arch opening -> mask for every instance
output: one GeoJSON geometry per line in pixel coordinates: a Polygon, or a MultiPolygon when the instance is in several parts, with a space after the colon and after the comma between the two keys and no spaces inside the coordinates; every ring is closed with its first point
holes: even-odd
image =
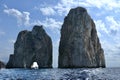
{"type": "Polygon", "coordinates": [[[31,66],[32,69],[38,69],[39,67],[38,63],[37,62],[33,62],[33,64],[31,66]]]}

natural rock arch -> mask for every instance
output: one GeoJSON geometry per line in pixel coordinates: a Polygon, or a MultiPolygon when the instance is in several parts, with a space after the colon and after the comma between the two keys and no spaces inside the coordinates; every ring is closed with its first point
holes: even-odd
{"type": "Polygon", "coordinates": [[[21,31],[18,35],[17,39],[14,45],[14,54],[10,55],[10,58],[8,62],[6,67],[9,68],[22,68],[26,67],[27,68],[31,68],[31,66],[33,62],[37,62],[39,66],[39,68],[51,68],[52,66],[52,41],[51,39],[46,33],[42,26],[37,26],[37,25],[33,27],[32,31],[26,31],[28,30],[21,31]]]}

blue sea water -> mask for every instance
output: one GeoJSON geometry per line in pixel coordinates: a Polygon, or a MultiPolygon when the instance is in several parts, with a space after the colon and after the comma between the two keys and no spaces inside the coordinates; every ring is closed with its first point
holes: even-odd
{"type": "Polygon", "coordinates": [[[82,68],[80,69],[60,69],[54,68],[56,69],[1,69],[0,72],[0,80],[120,80],[120,68],[98,68],[86,69],[82,68]]]}

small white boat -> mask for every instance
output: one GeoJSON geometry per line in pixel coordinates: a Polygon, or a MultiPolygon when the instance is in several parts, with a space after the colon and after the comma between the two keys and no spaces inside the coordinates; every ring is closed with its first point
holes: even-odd
{"type": "Polygon", "coordinates": [[[33,69],[38,69],[39,67],[37,63],[38,62],[33,62],[32,66],[30,67],[33,69]]]}

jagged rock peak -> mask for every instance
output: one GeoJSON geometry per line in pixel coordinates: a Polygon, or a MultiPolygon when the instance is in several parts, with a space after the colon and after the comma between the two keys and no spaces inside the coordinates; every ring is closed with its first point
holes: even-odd
{"type": "Polygon", "coordinates": [[[81,7],[76,7],[78,8],[74,8],[70,10],[68,15],[73,14],[77,14],[75,15],[82,13],[86,13],[87,11],[85,8],[81,7]]]}
{"type": "Polygon", "coordinates": [[[46,33],[45,30],[44,31],[42,24],[41,26],[37,25],[35,25],[32,30],[32,33],[35,34],[39,33],[44,34],[46,33]]]}

